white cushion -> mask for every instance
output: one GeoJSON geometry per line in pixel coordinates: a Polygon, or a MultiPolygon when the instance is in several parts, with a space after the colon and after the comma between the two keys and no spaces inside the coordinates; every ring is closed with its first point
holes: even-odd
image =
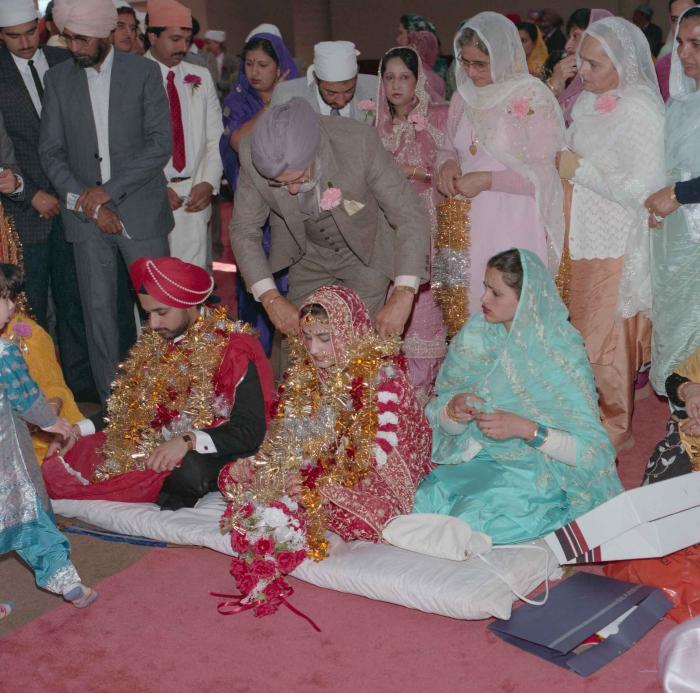
{"type": "MultiPolygon", "coordinates": [[[[489,565],[476,556],[462,562],[423,555],[392,546],[360,541],[346,543],[332,534],[330,556],[319,564],[307,559],[292,576],[319,586],[460,619],[509,618],[515,597],[514,593],[527,594],[544,581],[546,571],[551,575],[559,570],[553,555],[543,542],[537,542],[540,550],[525,546],[493,551],[488,554],[489,565]]],[[[160,510],[156,505],[99,501],[52,500],[54,511],[62,516],[76,518],[110,531],[176,544],[204,546],[229,555],[233,554],[228,535],[221,535],[218,522],[226,505],[219,493],[209,493],[194,508],[175,511],[160,510]]]]}

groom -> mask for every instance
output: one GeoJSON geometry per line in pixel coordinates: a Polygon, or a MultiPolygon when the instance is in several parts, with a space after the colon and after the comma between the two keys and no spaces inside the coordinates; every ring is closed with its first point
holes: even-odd
{"type": "Polygon", "coordinates": [[[419,284],[428,279],[429,247],[429,222],[421,204],[374,129],[349,119],[318,116],[306,100],[296,98],[268,110],[259,120],[251,136],[242,141],[239,153],[241,168],[230,231],[233,250],[247,286],[262,305],[276,328],[287,335],[298,332],[297,308],[304,297],[324,285],[341,284],[354,290],[367,306],[381,337],[400,336],[408,319],[419,284]],[[276,290],[272,274],[289,267],[289,293],[286,299],[276,290]],[[270,256],[266,257],[262,247],[262,227],[269,215],[271,228],[270,256]],[[387,301],[388,286],[393,281],[394,289],[387,301]]]}

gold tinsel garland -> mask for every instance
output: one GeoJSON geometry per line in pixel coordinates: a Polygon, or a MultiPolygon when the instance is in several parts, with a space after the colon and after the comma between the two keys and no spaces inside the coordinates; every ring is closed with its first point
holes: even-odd
{"type": "Polygon", "coordinates": [[[305,508],[308,556],[318,562],[327,556],[329,544],[325,537],[327,521],[323,488],[330,485],[340,485],[347,488],[355,486],[370,470],[374,463],[374,444],[378,423],[378,409],[376,399],[376,382],[378,373],[386,358],[398,354],[398,342],[365,336],[347,348],[351,357],[345,366],[329,369],[326,379],[321,380],[299,337],[289,338],[290,367],[280,388],[280,396],[273,420],[255,462],[256,480],[252,489],[239,493],[242,489],[229,489],[227,496],[236,505],[241,505],[252,496],[259,500],[274,500],[285,492],[285,480],[288,473],[299,471],[305,460],[313,460],[320,469],[313,486],[303,485],[301,504],[305,508]],[[335,413],[334,426],[330,431],[314,429],[313,420],[325,405],[335,413]],[[304,432],[290,439],[290,422],[299,423],[304,432]]]}
{"type": "Polygon", "coordinates": [[[213,377],[232,333],[254,334],[249,325],[229,320],[223,306],[212,310],[206,308],[177,343],[163,338],[154,331],[146,330],[119,369],[119,373],[108,403],[106,441],[100,452],[104,460],[93,472],[93,481],[98,482],[132,470],[143,470],[145,462],[155,448],[164,442],[162,427],[168,425],[173,435],[202,428],[210,424],[217,417],[213,377]]]}
{"type": "MultiPolygon", "coordinates": [[[[24,272],[23,259],[23,252],[22,245],[15,227],[14,221],[6,212],[4,207],[0,202],[0,262],[16,265],[24,272]]],[[[29,308],[25,293],[23,291],[18,297],[16,303],[16,314],[22,314],[31,317],[31,312],[29,308]]]]}
{"type": "Polygon", "coordinates": [[[433,284],[433,294],[442,311],[443,319],[447,327],[448,338],[453,337],[469,318],[467,279],[468,261],[468,252],[471,244],[470,231],[470,200],[451,198],[437,206],[437,231],[435,241],[435,249],[438,263],[445,266],[435,272],[433,284]],[[454,256],[459,256],[459,262],[455,262],[454,256]]]}

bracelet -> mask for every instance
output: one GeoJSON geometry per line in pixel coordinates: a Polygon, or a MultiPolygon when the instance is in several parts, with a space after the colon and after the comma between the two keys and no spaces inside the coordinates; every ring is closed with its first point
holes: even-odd
{"type": "Polygon", "coordinates": [[[433,176],[432,178],[432,173],[428,171],[425,175],[424,178],[424,182],[428,184],[432,184],[433,176]]]}
{"type": "Polygon", "coordinates": [[[410,180],[416,180],[415,176],[419,167],[420,166],[415,166],[412,173],[410,174],[409,179],[410,180]]]}
{"type": "Polygon", "coordinates": [[[416,293],[416,292],[412,287],[405,285],[398,285],[393,288],[393,293],[402,292],[410,293],[412,297],[415,297],[416,293]]]}
{"type": "Polygon", "coordinates": [[[266,302],[263,303],[263,307],[265,310],[269,310],[269,308],[276,299],[282,298],[282,294],[277,294],[266,302]]]}
{"type": "Polygon", "coordinates": [[[445,406],[445,413],[448,418],[452,421],[456,423],[462,423],[457,421],[455,413],[452,404],[454,400],[454,397],[449,400],[445,406]]]}
{"type": "Polygon", "coordinates": [[[532,439],[526,442],[528,446],[535,448],[539,448],[543,446],[546,441],[548,436],[548,429],[538,423],[536,429],[532,439]]]}
{"type": "Polygon", "coordinates": [[[188,451],[192,451],[195,447],[195,438],[193,434],[188,432],[184,434],[183,433],[182,438],[185,442],[187,446],[188,451]]]}

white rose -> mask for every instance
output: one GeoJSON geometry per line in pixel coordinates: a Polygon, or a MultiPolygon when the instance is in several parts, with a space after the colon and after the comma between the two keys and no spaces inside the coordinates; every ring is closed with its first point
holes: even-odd
{"type": "Polygon", "coordinates": [[[273,528],[287,526],[289,518],[283,511],[277,508],[266,508],[263,513],[263,520],[266,524],[268,526],[273,528]]]}

